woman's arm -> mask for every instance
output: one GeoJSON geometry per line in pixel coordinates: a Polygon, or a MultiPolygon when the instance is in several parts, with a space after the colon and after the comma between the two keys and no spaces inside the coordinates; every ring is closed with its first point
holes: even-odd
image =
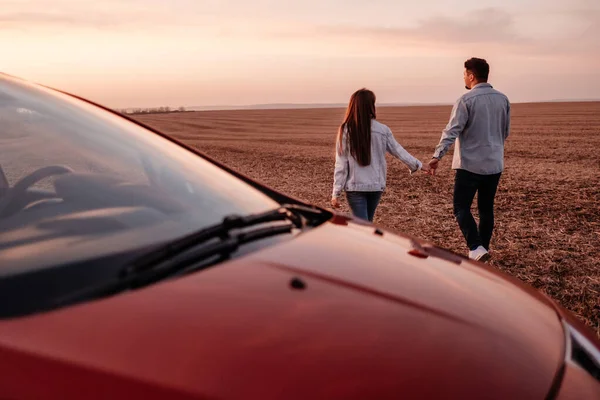
{"type": "Polygon", "coordinates": [[[407,151],[397,142],[392,133],[389,129],[386,134],[387,138],[386,144],[388,152],[397,158],[409,167],[411,174],[423,168],[422,162],[413,156],[407,151]]]}
{"type": "MultiPolygon", "coordinates": [[[[335,146],[336,154],[334,174],[334,180],[333,187],[332,198],[338,198],[343,190],[348,176],[348,161],[346,145],[342,146],[344,152],[340,152],[340,145],[339,138],[336,142],[336,148],[335,146]]],[[[345,144],[346,135],[344,131],[342,142],[345,144]]]]}

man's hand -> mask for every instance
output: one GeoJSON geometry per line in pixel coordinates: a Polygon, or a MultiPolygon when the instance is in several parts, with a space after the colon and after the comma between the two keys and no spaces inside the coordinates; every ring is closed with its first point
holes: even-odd
{"type": "Polygon", "coordinates": [[[338,198],[334,197],[332,197],[331,202],[332,207],[337,209],[338,208],[340,207],[340,203],[338,198]]]}
{"type": "Polygon", "coordinates": [[[429,162],[428,164],[430,168],[431,172],[430,173],[431,175],[435,175],[436,169],[438,168],[439,160],[435,158],[432,158],[429,162]]]}
{"type": "Polygon", "coordinates": [[[421,169],[423,172],[429,175],[431,175],[431,169],[429,165],[424,163],[423,162],[421,169]]]}

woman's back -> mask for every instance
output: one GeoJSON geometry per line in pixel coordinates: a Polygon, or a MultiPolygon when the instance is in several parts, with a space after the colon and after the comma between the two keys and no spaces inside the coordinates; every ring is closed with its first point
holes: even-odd
{"type": "Polygon", "coordinates": [[[412,173],[421,168],[421,162],[409,154],[395,139],[389,127],[372,118],[371,125],[370,164],[365,166],[361,165],[351,153],[348,145],[347,132],[343,130],[342,141],[343,147],[336,146],[337,153],[336,158],[336,173],[334,177],[334,196],[343,190],[352,191],[383,191],[386,186],[387,171],[386,152],[389,152],[407,165],[412,173]]]}
{"type": "Polygon", "coordinates": [[[387,151],[389,138],[388,135],[391,135],[391,131],[389,127],[373,118],[371,121],[371,163],[378,164],[376,165],[386,164],[385,155],[387,151]]]}

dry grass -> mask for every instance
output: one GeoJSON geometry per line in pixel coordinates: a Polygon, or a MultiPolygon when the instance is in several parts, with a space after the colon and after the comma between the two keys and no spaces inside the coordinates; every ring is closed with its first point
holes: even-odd
{"type": "MultiPolygon", "coordinates": [[[[492,264],[546,293],[577,315],[600,335],[600,154],[600,103],[557,103],[553,104],[518,104],[513,106],[512,133],[507,143],[506,164],[496,201],[496,229],[492,244],[494,258],[492,264]]],[[[138,116],[140,120],[192,145],[239,171],[276,189],[312,203],[328,207],[332,184],[335,132],[345,110],[337,109],[273,110],[207,112],[138,116]]],[[[396,159],[388,158],[388,186],[375,217],[376,223],[421,237],[458,252],[467,252],[463,239],[452,214],[452,192],[451,152],[442,162],[438,175],[433,178],[425,175],[409,176],[406,167],[396,159]]],[[[379,120],[391,128],[399,142],[416,157],[429,159],[450,113],[450,107],[400,107],[379,109],[379,120]]],[[[350,212],[345,203],[343,211],[350,212]]]]}

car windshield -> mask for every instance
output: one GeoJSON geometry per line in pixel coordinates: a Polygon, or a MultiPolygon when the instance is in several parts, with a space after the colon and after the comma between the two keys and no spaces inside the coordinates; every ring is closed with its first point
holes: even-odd
{"type": "Polygon", "coordinates": [[[219,222],[227,215],[257,213],[278,207],[278,203],[261,192],[194,153],[126,119],[88,103],[55,91],[0,75],[0,274],[17,274],[21,271],[71,263],[168,241],[219,222]]]}

